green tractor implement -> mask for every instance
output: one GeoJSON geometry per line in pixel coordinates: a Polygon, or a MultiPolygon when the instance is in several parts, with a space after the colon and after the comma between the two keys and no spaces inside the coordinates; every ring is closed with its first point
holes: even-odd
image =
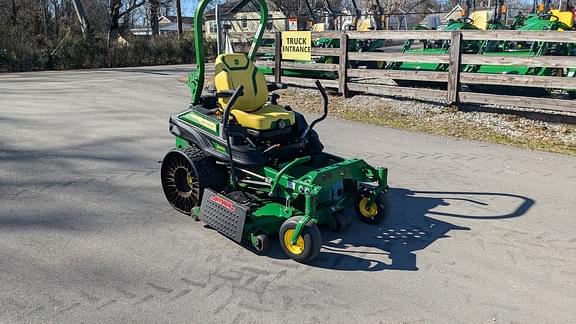
{"type": "MultiPolygon", "coordinates": [[[[448,40],[437,41],[425,40],[420,40],[418,46],[416,46],[416,40],[411,39],[406,41],[400,51],[402,53],[425,55],[441,55],[449,53],[450,43],[448,40]]],[[[388,70],[423,71],[444,72],[448,71],[449,65],[445,63],[435,63],[413,62],[399,61],[401,62],[388,62],[384,68],[388,70]]],[[[466,30],[476,30],[478,29],[470,18],[463,17],[449,22],[443,30],[447,31],[466,30]]],[[[394,80],[399,86],[441,88],[446,88],[446,82],[436,81],[423,81],[401,80],[394,80]]],[[[463,45],[463,52],[467,54],[477,54],[480,44],[476,41],[465,41],[463,45]]],[[[421,26],[417,26],[414,30],[428,30],[428,28],[421,26]]]]}
{"type": "Polygon", "coordinates": [[[267,84],[263,75],[255,68],[253,61],[267,22],[266,0],[259,0],[261,20],[248,55],[237,53],[220,54],[215,61],[214,91],[204,92],[205,69],[202,34],[202,17],[209,0],[202,0],[198,5],[195,17],[195,44],[197,69],[188,76],[192,99],[190,108],[169,118],[169,130],[176,138],[175,147],[165,155],[161,168],[161,184],[167,200],[177,211],[191,216],[236,242],[246,245],[257,252],[264,253],[268,247],[271,236],[278,236],[281,248],[287,256],[299,262],[308,262],[318,255],[322,244],[319,224],[340,231],[351,221],[344,211],[352,207],[360,220],[370,224],[379,224],[385,217],[388,210],[386,195],[388,189],[386,168],[371,166],[360,158],[347,159],[325,152],[314,126],[326,118],[328,111],[328,98],[320,82],[315,82],[323,98],[324,114],[309,124],[302,114],[278,103],[278,94],[268,92],[283,87],[278,84],[267,84]]]}
{"type": "MultiPolygon", "coordinates": [[[[544,42],[523,42],[501,41],[484,41],[478,53],[486,56],[503,57],[501,56],[516,57],[557,56],[567,56],[574,55],[574,49],[576,44],[572,43],[544,42]]],[[[463,68],[463,71],[473,73],[504,74],[567,77],[571,77],[571,69],[568,69],[566,74],[562,68],[539,67],[532,67],[520,65],[468,65],[463,68]]],[[[569,26],[566,22],[571,22],[573,18],[571,12],[560,12],[552,9],[549,13],[529,16],[524,22],[522,26],[516,28],[516,30],[532,31],[551,31],[549,32],[568,30],[572,29],[571,23],[569,26]],[[567,14],[567,18],[563,17],[567,14]]],[[[533,88],[517,86],[468,84],[470,90],[487,93],[543,97],[549,95],[549,90],[542,88],[533,88]]]]}
{"type": "MultiPolygon", "coordinates": [[[[471,30],[495,30],[506,29],[501,22],[501,8],[505,2],[500,0],[495,8],[493,13],[489,11],[470,11],[474,8],[472,1],[465,1],[465,11],[471,13],[455,20],[450,20],[446,26],[440,29],[446,31],[471,30]]],[[[450,49],[450,41],[446,40],[433,41],[431,40],[420,40],[417,45],[414,39],[405,41],[400,53],[406,53],[424,55],[441,55],[448,54],[450,49]]],[[[389,62],[385,68],[391,70],[447,72],[449,68],[449,64],[443,63],[403,62],[389,62]]],[[[446,89],[448,83],[440,81],[422,81],[400,80],[394,80],[399,86],[409,86],[446,89]]],[[[479,41],[464,41],[462,49],[464,54],[478,54],[485,42],[479,41]]],[[[415,30],[430,30],[426,27],[421,25],[415,28],[415,30]]]]}

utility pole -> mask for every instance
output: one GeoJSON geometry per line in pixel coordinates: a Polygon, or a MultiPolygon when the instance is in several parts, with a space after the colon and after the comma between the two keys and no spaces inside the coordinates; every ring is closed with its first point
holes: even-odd
{"type": "Polygon", "coordinates": [[[183,32],[182,23],[181,4],[181,0],[176,0],[176,7],[177,25],[177,30],[180,38],[183,32]]]}

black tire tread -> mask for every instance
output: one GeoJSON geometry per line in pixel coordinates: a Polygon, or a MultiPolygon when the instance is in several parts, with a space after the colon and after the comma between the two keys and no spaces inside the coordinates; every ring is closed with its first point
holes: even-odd
{"type": "MultiPolygon", "coordinates": [[[[214,158],[206,155],[204,153],[197,145],[191,145],[191,146],[182,150],[191,160],[197,172],[201,188],[209,188],[217,192],[222,192],[226,185],[226,173],[223,167],[218,166],[214,158]]],[[[203,189],[200,192],[200,202],[203,194],[203,189]]]]}
{"type": "MultiPolygon", "coordinates": [[[[192,208],[196,207],[201,203],[204,190],[209,188],[217,192],[221,192],[225,189],[227,181],[227,173],[225,168],[216,164],[216,160],[212,157],[206,156],[198,146],[192,144],[190,147],[171,150],[166,156],[162,168],[164,168],[164,164],[168,156],[181,155],[175,158],[187,158],[198,180],[199,186],[198,201],[192,208]]],[[[166,196],[171,206],[180,212],[187,215],[191,215],[191,210],[184,209],[171,200],[168,196],[166,196]]],[[[164,177],[164,171],[162,171],[162,177],[164,177]]],[[[163,185],[164,187],[164,178],[162,178],[163,185]]]]}

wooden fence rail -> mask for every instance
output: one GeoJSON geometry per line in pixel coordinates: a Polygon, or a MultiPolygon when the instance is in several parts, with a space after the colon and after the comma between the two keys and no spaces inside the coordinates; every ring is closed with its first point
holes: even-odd
{"type": "MultiPolygon", "coordinates": [[[[375,31],[367,32],[347,31],[312,32],[312,39],[324,37],[339,38],[340,48],[312,48],[312,56],[330,56],[338,59],[337,63],[290,62],[281,60],[281,40],[280,33],[265,33],[264,39],[274,39],[275,47],[261,47],[259,53],[274,55],[274,61],[258,60],[256,65],[274,68],[274,75],[267,78],[274,81],[303,86],[314,86],[313,80],[299,77],[287,77],[281,74],[283,69],[312,71],[333,72],[333,79],[322,81],[325,86],[337,89],[340,94],[346,96],[353,92],[381,95],[415,97],[420,99],[439,100],[454,105],[465,103],[491,104],[576,112],[576,100],[571,100],[466,92],[461,92],[462,84],[501,85],[534,88],[576,90],[576,77],[541,76],[531,75],[472,73],[462,71],[464,65],[485,65],[543,67],[559,69],[568,68],[576,69],[576,56],[542,56],[522,57],[470,54],[463,54],[464,42],[472,40],[576,43],[576,32],[499,31],[375,31]],[[396,42],[409,39],[450,41],[450,49],[447,54],[433,55],[393,52],[375,52],[358,52],[349,50],[350,41],[366,39],[383,39],[396,42]],[[360,62],[413,62],[447,64],[446,72],[437,71],[399,70],[368,68],[352,68],[351,65],[360,62]],[[421,88],[401,87],[395,85],[367,83],[361,79],[385,79],[441,83],[446,84],[446,90],[421,88]]],[[[247,33],[233,33],[232,38],[249,40],[251,35],[247,33]]]]}

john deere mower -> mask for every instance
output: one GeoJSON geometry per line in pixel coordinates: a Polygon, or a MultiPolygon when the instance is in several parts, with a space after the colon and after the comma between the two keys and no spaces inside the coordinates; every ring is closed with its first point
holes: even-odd
{"type": "Polygon", "coordinates": [[[261,20],[248,55],[233,53],[219,55],[215,62],[214,90],[203,92],[205,71],[201,19],[208,0],[201,0],[197,8],[195,19],[195,44],[197,69],[188,76],[193,100],[188,110],[169,117],[170,132],[176,137],[176,147],[165,155],[161,168],[161,182],[167,200],[177,211],[191,216],[236,242],[243,244],[263,254],[269,245],[269,237],[278,235],[281,247],[287,256],[299,262],[309,262],[319,254],[322,242],[318,225],[325,225],[335,230],[342,230],[350,222],[344,210],[351,206],[359,218],[366,223],[377,224],[384,219],[388,208],[385,195],[388,189],[386,168],[371,166],[361,159],[347,159],[325,152],[314,126],[326,118],[328,111],[327,95],[319,81],[315,83],[323,99],[324,114],[308,125],[302,114],[278,103],[279,95],[269,92],[282,87],[278,84],[267,84],[263,75],[255,68],[253,61],[268,19],[265,0],[259,0],[261,20]]]}

